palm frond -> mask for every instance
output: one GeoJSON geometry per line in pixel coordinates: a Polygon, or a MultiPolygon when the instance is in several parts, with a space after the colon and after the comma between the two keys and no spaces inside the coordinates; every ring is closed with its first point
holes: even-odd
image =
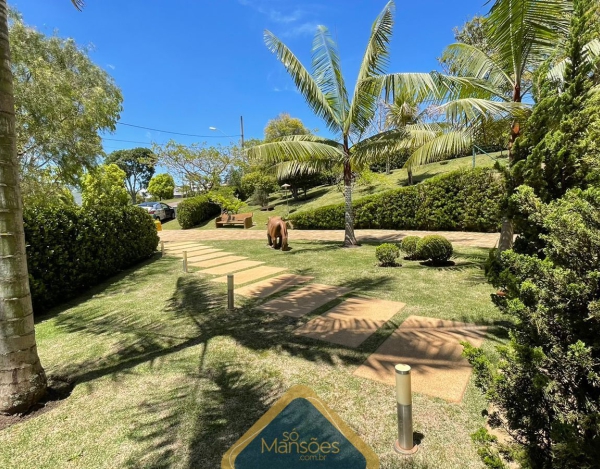
{"type": "Polygon", "coordinates": [[[295,161],[286,161],[276,164],[271,168],[278,179],[288,179],[292,177],[300,175],[315,174],[319,173],[328,168],[332,168],[331,163],[327,163],[320,160],[316,160],[312,161],[305,161],[301,162],[295,161]]]}
{"type": "Polygon", "coordinates": [[[496,117],[502,118],[530,108],[528,104],[516,102],[495,101],[486,99],[472,98],[465,98],[451,101],[443,104],[438,107],[439,112],[445,114],[446,120],[454,124],[465,124],[476,120],[483,116],[496,117]]]}
{"type": "Polygon", "coordinates": [[[76,6],[74,7],[80,11],[81,11],[85,5],[85,4],[84,0],[71,0],[73,5],[76,6]]]}
{"type": "Polygon", "coordinates": [[[340,161],[343,159],[343,151],[338,147],[319,142],[304,140],[286,140],[273,142],[255,146],[247,150],[247,153],[250,158],[255,158],[270,164],[277,164],[282,162],[291,161],[302,163],[340,161]]]}
{"type": "Polygon", "coordinates": [[[416,149],[409,158],[404,166],[409,168],[445,159],[451,156],[458,155],[463,153],[471,148],[473,143],[473,134],[471,129],[457,129],[442,133],[431,139],[416,149]]]}
{"type": "Polygon", "coordinates": [[[382,157],[388,155],[392,155],[401,151],[404,147],[402,143],[410,134],[404,129],[399,129],[389,130],[370,137],[360,142],[352,147],[350,156],[351,162],[354,167],[361,167],[382,157]]]}
{"type": "Polygon", "coordinates": [[[267,30],[264,34],[265,45],[276,55],[278,59],[285,67],[299,91],[304,97],[309,106],[314,111],[316,115],[324,119],[329,129],[333,132],[340,132],[343,123],[338,121],[336,113],[314,79],[302,64],[286,45],[281,42],[277,37],[267,30]]]}
{"type": "MultiPolygon", "coordinates": [[[[553,65],[549,70],[547,74],[547,79],[557,82],[562,83],[564,80],[567,65],[569,62],[569,58],[564,58],[553,65]]],[[[583,46],[583,52],[584,58],[589,64],[600,57],[600,39],[594,39],[583,46]]]]}
{"type": "Polygon", "coordinates": [[[274,140],[275,142],[284,141],[301,141],[314,142],[323,144],[335,147],[341,150],[343,149],[343,146],[337,141],[314,135],[307,134],[305,135],[291,135],[278,138],[274,140]]]}
{"type": "Polygon", "coordinates": [[[343,125],[343,134],[362,133],[368,126],[375,112],[376,103],[381,90],[379,82],[370,79],[384,73],[389,61],[389,46],[391,39],[393,27],[393,14],[395,7],[394,1],[389,1],[373,24],[370,37],[367,46],[359,71],[357,81],[348,113],[343,125]]]}
{"type": "Polygon", "coordinates": [[[348,96],[342,74],[339,56],[336,44],[325,26],[318,26],[318,28],[313,41],[312,56],[313,76],[319,88],[324,94],[331,108],[335,111],[338,122],[344,122],[349,108],[348,96]]]}

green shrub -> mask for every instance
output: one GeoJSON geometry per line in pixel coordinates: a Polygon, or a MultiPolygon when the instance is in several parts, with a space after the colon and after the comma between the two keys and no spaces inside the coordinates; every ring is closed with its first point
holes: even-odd
{"type": "Polygon", "coordinates": [[[24,213],[25,234],[27,246],[27,259],[33,304],[36,311],[44,310],[80,293],[110,276],[147,258],[155,252],[159,240],[153,221],[144,210],[136,206],[116,207],[96,207],[88,209],[77,207],[69,207],[64,206],[28,207],[24,213]]]}
{"type": "Polygon", "coordinates": [[[451,243],[445,237],[438,235],[429,235],[420,239],[417,244],[416,251],[416,256],[421,259],[430,260],[435,264],[441,264],[447,262],[453,254],[453,248],[451,243]]]}
{"type": "Polygon", "coordinates": [[[411,260],[417,260],[417,244],[421,238],[417,236],[407,236],[402,239],[400,247],[402,251],[406,252],[406,257],[411,260]]]}
{"type": "Polygon", "coordinates": [[[400,254],[400,250],[395,244],[385,243],[376,248],[376,252],[375,253],[380,265],[384,267],[389,266],[393,266],[397,265],[396,262],[400,254]]]}
{"type": "MultiPolygon", "coordinates": [[[[353,205],[355,228],[477,231],[482,232],[494,232],[499,230],[501,222],[501,206],[505,192],[502,176],[491,168],[477,168],[477,169],[457,171],[434,177],[418,185],[401,188],[358,199],[353,205]]],[[[314,210],[296,212],[291,218],[296,229],[344,229],[344,203],[322,207],[314,210]]]]}
{"type": "Polygon", "coordinates": [[[203,195],[187,199],[179,203],[177,209],[177,218],[182,229],[188,229],[198,225],[204,221],[220,214],[220,209],[216,204],[212,203],[207,195],[203,195]]]}

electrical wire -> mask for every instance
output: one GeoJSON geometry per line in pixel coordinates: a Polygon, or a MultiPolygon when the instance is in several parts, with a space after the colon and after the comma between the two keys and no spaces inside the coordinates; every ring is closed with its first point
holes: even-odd
{"type": "Polygon", "coordinates": [[[122,122],[119,122],[116,124],[131,127],[159,132],[172,134],[176,135],[185,136],[205,138],[229,138],[238,137],[241,135],[204,135],[183,133],[151,128],[146,127],[122,122]]]}

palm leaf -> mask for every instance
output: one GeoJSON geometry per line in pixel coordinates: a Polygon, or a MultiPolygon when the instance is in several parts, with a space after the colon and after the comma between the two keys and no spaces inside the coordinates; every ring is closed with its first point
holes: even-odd
{"type": "Polygon", "coordinates": [[[349,105],[347,93],[341,70],[339,55],[337,50],[337,46],[333,40],[328,30],[325,26],[318,26],[317,32],[314,37],[312,54],[313,76],[319,88],[324,94],[331,108],[335,111],[338,122],[344,122],[347,114],[349,105]]]}
{"type": "Polygon", "coordinates": [[[403,148],[402,141],[410,135],[404,128],[385,131],[370,137],[358,143],[351,148],[351,161],[354,166],[362,166],[375,160],[385,155],[391,155],[398,152],[403,148]]]}
{"type": "Polygon", "coordinates": [[[449,131],[442,133],[431,139],[416,149],[409,158],[404,166],[409,168],[445,159],[451,156],[458,155],[463,153],[471,148],[473,143],[473,133],[471,128],[464,128],[449,131]]]}
{"type": "Polygon", "coordinates": [[[333,132],[339,132],[342,127],[342,123],[338,121],[336,113],[314,79],[302,64],[285,44],[284,44],[274,35],[270,31],[266,30],[264,34],[265,45],[276,55],[278,59],[285,67],[299,91],[304,97],[306,101],[316,115],[324,119],[329,129],[333,132]]]}
{"type": "MultiPolygon", "coordinates": [[[[293,161],[301,163],[309,163],[313,161],[334,161],[343,159],[343,151],[338,147],[324,143],[306,140],[293,139],[295,140],[282,140],[255,146],[247,150],[247,153],[250,158],[255,158],[270,164],[275,164],[288,161],[293,161]]],[[[305,136],[293,136],[296,138],[305,136]]]]}
{"type": "Polygon", "coordinates": [[[314,135],[307,134],[305,135],[291,135],[278,138],[274,140],[274,142],[285,141],[301,141],[314,142],[332,146],[342,150],[343,146],[337,141],[314,135]]]}
{"type": "Polygon", "coordinates": [[[368,127],[375,112],[375,106],[381,90],[380,83],[369,79],[376,77],[384,72],[389,60],[389,52],[388,47],[390,43],[393,29],[393,12],[395,7],[394,2],[390,0],[373,24],[370,37],[367,46],[359,71],[357,81],[348,113],[343,124],[343,132],[346,136],[351,133],[360,134],[368,127]]]}
{"type": "Polygon", "coordinates": [[[73,5],[80,11],[82,10],[85,5],[85,4],[84,0],[71,0],[73,5]]]}
{"type": "Polygon", "coordinates": [[[530,108],[528,104],[516,102],[493,101],[493,100],[474,98],[465,98],[451,101],[439,106],[438,111],[445,114],[447,121],[454,124],[460,124],[475,121],[483,116],[498,117],[505,117],[508,115],[513,115],[517,112],[530,108]]]}

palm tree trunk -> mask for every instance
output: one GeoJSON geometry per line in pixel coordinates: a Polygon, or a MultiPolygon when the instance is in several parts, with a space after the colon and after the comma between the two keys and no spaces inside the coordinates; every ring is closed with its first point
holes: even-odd
{"type": "Polygon", "coordinates": [[[43,396],[46,390],[46,377],[38,356],[35,338],[33,314],[27,269],[22,209],[16,148],[14,100],[9,44],[6,0],[0,0],[0,413],[12,413],[23,412],[29,408],[43,396]]]}
{"type": "Polygon", "coordinates": [[[344,139],[344,150],[345,154],[344,165],[344,189],[345,211],[345,232],[344,247],[352,247],[358,245],[354,231],[354,226],[352,202],[352,171],[349,156],[349,150],[347,136],[344,139]]]}

